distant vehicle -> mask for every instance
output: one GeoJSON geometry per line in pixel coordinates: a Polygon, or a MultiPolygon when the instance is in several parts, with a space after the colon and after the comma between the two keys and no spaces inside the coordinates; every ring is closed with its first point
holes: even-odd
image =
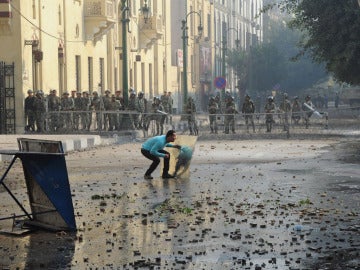
{"type": "Polygon", "coordinates": [[[360,87],[356,87],[358,88],[344,88],[341,93],[340,98],[341,102],[344,103],[349,104],[351,108],[352,107],[356,107],[360,106],[360,87]]]}

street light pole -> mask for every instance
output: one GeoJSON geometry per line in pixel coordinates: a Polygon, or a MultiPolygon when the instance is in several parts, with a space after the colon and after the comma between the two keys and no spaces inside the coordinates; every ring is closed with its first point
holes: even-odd
{"type": "Polygon", "coordinates": [[[122,21],[121,19],[122,25],[122,76],[123,76],[122,80],[123,84],[122,83],[123,93],[123,97],[126,108],[128,105],[128,67],[127,36],[127,27],[129,22],[128,13],[129,8],[128,5],[128,0],[122,0],[122,4],[121,8],[122,14],[122,21]]]}
{"type": "MultiPolygon", "coordinates": [[[[222,76],[225,80],[226,78],[226,59],[227,44],[226,35],[227,37],[226,29],[223,34],[223,38],[222,43],[223,43],[222,50],[222,76]]],[[[225,97],[225,88],[222,88],[222,92],[221,95],[223,101],[225,97]]]]}
{"type": "Polygon", "coordinates": [[[187,52],[188,38],[187,29],[188,31],[187,23],[187,19],[189,15],[194,14],[194,13],[198,15],[200,19],[200,23],[198,27],[198,36],[200,37],[202,34],[203,27],[202,26],[200,13],[196,12],[197,11],[192,11],[187,14],[184,20],[182,20],[182,28],[183,50],[183,106],[185,106],[187,98],[188,92],[187,68],[187,52]]]}

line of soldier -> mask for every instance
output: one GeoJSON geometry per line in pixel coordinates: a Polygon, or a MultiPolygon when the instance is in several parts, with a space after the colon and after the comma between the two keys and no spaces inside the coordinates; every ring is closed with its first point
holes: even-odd
{"type": "Polygon", "coordinates": [[[36,91],[28,90],[28,95],[25,99],[24,103],[26,131],[39,133],[47,131],[54,133],[61,132],[80,131],[78,130],[90,131],[93,119],[93,111],[95,116],[95,129],[99,131],[104,130],[112,131],[126,129],[142,129],[147,130],[151,121],[156,119],[157,133],[162,134],[164,130],[163,126],[165,122],[173,122],[171,117],[173,102],[171,92],[164,91],[164,94],[160,98],[155,97],[153,101],[149,106],[143,92],[137,93],[131,88],[128,105],[126,108],[120,89],[112,95],[110,90],[106,90],[104,96],[99,96],[98,91],[93,91],[91,97],[88,91],[72,91],[71,95],[67,92],[63,92],[61,99],[57,94],[57,90],[51,90],[49,95],[45,96],[42,90],[36,91]]]}
{"type": "MultiPolygon", "coordinates": [[[[304,118],[305,127],[308,128],[310,123],[310,118],[315,111],[315,107],[311,101],[311,97],[307,95],[303,103],[299,102],[299,97],[295,96],[292,103],[289,99],[287,93],[283,93],[281,102],[279,106],[276,106],[273,96],[269,96],[264,107],[266,130],[266,132],[271,132],[275,122],[274,117],[275,113],[279,115],[283,124],[283,131],[289,131],[290,119],[295,125],[299,125],[300,119],[304,118]]],[[[219,93],[209,98],[208,108],[210,128],[210,133],[218,134],[218,120],[220,119],[220,115],[224,115],[224,133],[229,135],[229,131],[235,133],[236,118],[235,115],[239,113],[236,109],[234,99],[229,92],[225,93],[224,103],[221,102],[220,94],[219,93]]],[[[255,109],[255,105],[250,96],[246,95],[240,112],[243,114],[247,131],[248,133],[250,125],[255,134],[255,125],[254,121],[255,109]]],[[[260,113],[255,116],[259,119],[260,113]]]]}

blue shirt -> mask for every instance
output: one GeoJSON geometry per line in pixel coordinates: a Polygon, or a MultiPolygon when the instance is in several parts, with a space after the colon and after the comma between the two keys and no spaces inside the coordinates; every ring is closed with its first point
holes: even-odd
{"type": "Polygon", "coordinates": [[[153,155],[157,156],[158,157],[165,157],[165,155],[164,153],[160,153],[159,150],[161,150],[165,147],[173,147],[173,145],[169,143],[166,142],[166,135],[159,135],[161,136],[157,136],[150,138],[147,140],[142,144],[142,149],[147,150],[153,155]]]}

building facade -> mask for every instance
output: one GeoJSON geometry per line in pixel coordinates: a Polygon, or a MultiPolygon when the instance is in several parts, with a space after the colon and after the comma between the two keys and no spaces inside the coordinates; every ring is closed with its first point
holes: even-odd
{"type": "Polygon", "coordinates": [[[174,100],[174,108],[180,113],[185,98],[184,89],[197,100],[201,108],[205,108],[208,96],[214,92],[214,78],[225,74],[231,88],[235,88],[236,80],[233,73],[223,70],[223,47],[226,36],[226,46],[232,46],[237,39],[241,43],[237,45],[245,48],[262,39],[261,18],[254,16],[261,7],[261,0],[178,0],[174,1],[164,0],[30,0],[26,1],[14,0],[2,0],[0,4],[0,72],[0,133],[22,133],[25,125],[24,116],[24,101],[28,89],[41,90],[47,95],[51,89],[56,89],[60,97],[64,92],[79,91],[99,92],[101,96],[107,89],[113,93],[120,89],[126,99],[130,90],[143,91],[147,100],[160,95],[165,91],[172,91],[174,100]],[[185,21],[186,32],[184,34],[183,21],[185,21]],[[184,59],[185,46],[187,55],[184,59]]]}

